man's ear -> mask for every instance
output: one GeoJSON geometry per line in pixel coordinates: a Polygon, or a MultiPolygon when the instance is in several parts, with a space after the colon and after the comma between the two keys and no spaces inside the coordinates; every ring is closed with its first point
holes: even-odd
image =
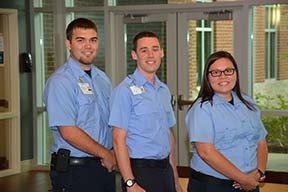
{"type": "Polygon", "coordinates": [[[70,51],[71,49],[71,44],[69,40],[67,38],[65,41],[66,48],[70,51]]]}
{"type": "Polygon", "coordinates": [[[162,47],[161,49],[161,58],[165,57],[164,56],[164,51],[162,47]]]}
{"type": "Polygon", "coordinates": [[[138,57],[135,51],[133,50],[132,49],[131,54],[133,60],[137,60],[138,58],[138,57]]]}

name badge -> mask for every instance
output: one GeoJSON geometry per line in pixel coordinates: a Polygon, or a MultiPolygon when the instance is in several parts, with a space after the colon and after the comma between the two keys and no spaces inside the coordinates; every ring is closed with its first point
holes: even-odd
{"type": "Polygon", "coordinates": [[[133,95],[141,94],[144,93],[144,89],[143,86],[139,87],[138,87],[134,85],[132,86],[130,86],[130,90],[132,91],[133,95]]]}
{"type": "Polygon", "coordinates": [[[89,84],[87,83],[78,83],[79,86],[83,94],[93,94],[92,90],[89,84]]]}

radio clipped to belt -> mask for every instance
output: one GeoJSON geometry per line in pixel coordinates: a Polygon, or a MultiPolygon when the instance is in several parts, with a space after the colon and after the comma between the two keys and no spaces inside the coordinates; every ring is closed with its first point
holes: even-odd
{"type": "Polygon", "coordinates": [[[62,172],[64,172],[68,171],[69,164],[70,150],[66,149],[60,148],[57,153],[53,153],[52,155],[51,164],[51,169],[62,172]]]}

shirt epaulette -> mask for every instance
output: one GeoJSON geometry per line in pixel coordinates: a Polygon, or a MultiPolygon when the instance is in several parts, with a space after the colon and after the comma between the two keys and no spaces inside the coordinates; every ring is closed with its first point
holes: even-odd
{"type": "Polygon", "coordinates": [[[132,75],[127,75],[127,77],[125,79],[125,84],[126,82],[129,86],[134,85],[135,85],[135,81],[137,81],[132,77],[130,76],[132,75]]]}

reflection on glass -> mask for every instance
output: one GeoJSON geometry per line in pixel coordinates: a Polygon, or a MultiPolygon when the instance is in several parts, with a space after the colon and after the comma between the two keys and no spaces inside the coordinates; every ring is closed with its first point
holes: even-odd
{"type": "Polygon", "coordinates": [[[9,140],[8,141],[9,135],[8,130],[11,129],[10,120],[0,120],[0,171],[2,170],[9,169],[9,152],[7,151],[8,147],[7,147],[9,140]]]}
{"type": "Polygon", "coordinates": [[[126,24],[126,28],[125,39],[126,40],[125,44],[126,50],[126,75],[131,74],[133,73],[136,67],[136,63],[131,57],[131,52],[133,44],[133,39],[136,34],[141,31],[151,31],[158,35],[160,39],[160,45],[164,50],[164,56],[161,63],[160,67],[157,72],[157,75],[160,80],[166,83],[167,81],[167,73],[166,68],[167,70],[166,59],[166,23],[164,22],[155,22],[151,23],[142,23],[126,24]]]}
{"type": "MultiPolygon", "coordinates": [[[[261,110],[268,110],[267,115],[271,109],[272,110],[288,111],[288,70],[287,66],[288,60],[288,40],[287,36],[288,20],[288,4],[276,4],[270,5],[253,6],[253,18],[251,18],[253,29],[253,38],[251,44],[253,44],[253,61],[252,65],[254,69],[253,90],[254,99],[261,110]]],[[[288,119],[287,115],[281,116],[266,115],[261,117],[268,132],[267,140],[269,151],[269,155],[267,168],[271,170],[288,171],[288,165],[286,160],[288,157],[288,128],[288,119]]]]}

